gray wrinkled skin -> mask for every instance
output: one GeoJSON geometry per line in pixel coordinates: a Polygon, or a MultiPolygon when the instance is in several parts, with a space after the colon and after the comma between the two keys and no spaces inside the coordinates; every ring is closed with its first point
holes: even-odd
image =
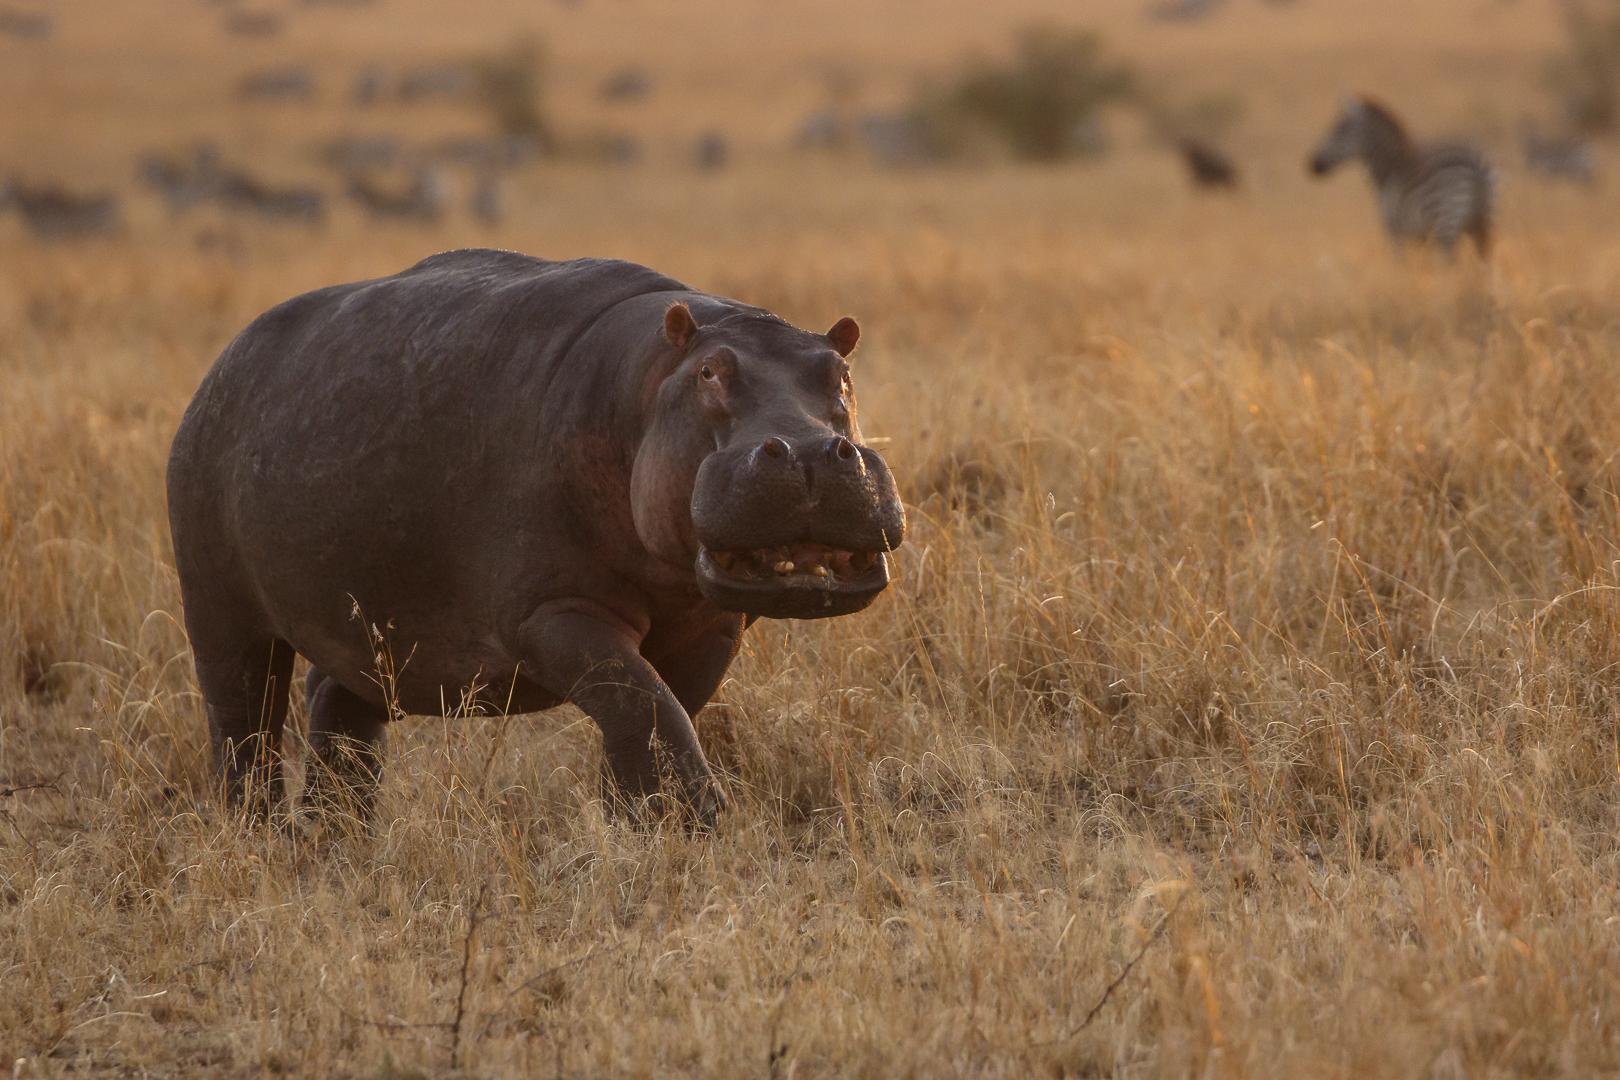
{"type": "Polygon", "coordinates": [[[847,363],[859,329],[844,319],[826,336],[801,331],[759,309],[696,292],[647,268],[612,260],[549,262],[504,251],[445,252],[393,277],[318,290],[263,314],[226,349],[202,383],[175,437],[168,470],[170,519],[189,632],[226,800],[262,811],[280,798],[279,742],[295,652],[309,659],[311,765],[307,795],[318,807],[369,807],[388,710],[378,668],[390,669],[399,710],[436,715],[471,696],[487,711],[535,712],[571,700],[599,724],[615,793],[630,799],[659,793],[661,765],[679,779],[679,796],[699,822],[711,823],[724,801],[689,721],[719,686],[750,618],[827,616],[863,608],[888,582],[884,556],[904,539],[904,510],[883,459],[861,445],[847,363]]]}

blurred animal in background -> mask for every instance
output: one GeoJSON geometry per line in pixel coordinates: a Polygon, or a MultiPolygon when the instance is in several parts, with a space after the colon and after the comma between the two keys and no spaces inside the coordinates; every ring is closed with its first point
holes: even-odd
{"type": "Polygon", "coordinates": [[[360,106],[369,106],[377,103],[382,96],[384,87],[384,76],[382,70],[374,66],[365,68],[356,75],[350,89],[350,99],[353,104],[360,106]]]}
{"type": "Polygon", "coordinates": [[[0,9],[0,33],[23,40],[42,40],[50,37],[54,29],[54,21],[51,15],[45,14],[26,13],[9,9],[0,9]]]}
{"type": "Polygon", "coordinates": [[[829,150],[846,145],[849,141],[848,126],[836,112],[829,110],[820,110],[807,115],[801,122],[794,140],[796,148],[808,150],[829,150]]]}
{"type": "Polygon", "coordinates": [[[600,159],[614,165],[625,166],[639,164],[645,157],[644,147],[640,139],[633,135],[619,133],[607,135],[593,151],[600,159]]]}
{"type": "Polygon", "coordinates": [[[399,100],[407,103],[418,102],[436,98],[455,98],[469,93],[474,85],[473,71],[459,64],[416,68],[405,72],[400,79],[396,93],[399,100]]]}
{"type": "Polygon", "coordinates": [[[640,100],[650,95],[653,88],[652,78],[640,68],[626,68],[615,73],[607,78],[601,85],[598,92],[601,99],[612,102],[626,102],[640,100]]]}
{"type": "Polygon", "coordinates": [[[723,134],[711,131],[700,136],[694,148],[694,160],[699,171],[710,172],[722,170],[729,161],[730,153],[729,143],[723,134]]]}
{"type": "Polygon", "coordinates": [[[1202,19],[1213,13],[1225,0],[1163,0],[1148,7],[1147,16],[1157,21],[1194,21],[1202,19]]]}
{"type": "Polygon", "coordinates": [[[877,163],[887,166],[917,165],[929,159],[930,150],[916,125],[906,116],[887,113],[870,113],[859,117],[856,130],[859,141],[877,163]]]}
{"type": "Polygon", "coordinates": [[[140,162],[137,173],[142,181],[161,195],[172,217],[198,206],[211,202],[217,197],[221,170],[217,148],[212,143],[196,144],[184,158],[155,153],[147,154],[140,162]]]}
{"type": "Polygon", "coordinates": [[[272,11],[254,11],[234,10],[226,13],[223,20],[224,27],[230,33],[238,36],[255,38],[272,37],[280,34],[284,28],[284,19],[279,13],[272,11]]]}
{"type": "Polygon", "coordinates": [[[404,185],[390,185],[372,174],[358,173],[350,176],[346,187],[349,197],[366,209],[373,218],[424,223],[434,223],[442,217],[447,194],[444,178],[438,171],[425,166],[415,168],[404,185]]]}
{"type": "Polygon", "coordinates": [[[517,168],[532,162],[540,156],[540,151],[534,140],[523,134],[491,138],[482,136],[453,136],[439,140],[425,148],[425,156],[434,161],[486,170],[517,168]]]}
{"type": "Polygon", "coordinates": [[[1236,167],[1227,155],[1205,140],[1190,136],[1184,136],[1178,140],[1177,147],[1194,186],[1203,189],[1233,189],[1238,185],[1239,175],[1236,167]]]}
{"type": "Polygon", "coordinates": [[[473,190],[468,203],[468,210],[472,217],[481,224],[492,227],[501,224],[505,217],[505,203],[501,175],[493,169],[488,169],[480,172],[475,180],[473,190]]]}
{"type": "Polygon", "coordinates": [[[242,171],[232,170],[221,173],[218,199],[228,209],[252,214],[264,220],[317,223],[325,218],[325,197],[319,189],[303,186],[279,187],[268,184],[242,171]]]}
{"type": "Polygon", "coordinates": [[[528,134],[509,135],[450,135],[425,145],[412,145],[388,136],[360,136],[337,139],[321,148],[321,160],[342,177],[349,197],[377,220],[433,222],[450,209],[451,177],[467,179],[465,210],[473,219],[486,226],[497,226],[507,218],[506,174],[536,160],[542,151],[528,134]]]}
{"type": "Polygon", "coordinates": [[[396,165],[406,157],[406,151],[399,141],[390,137],[359,137],[339,139],[326,145],[321,152],[321,158],[326,165],[345,174],[367,169],[388,168],[396,165]]]}
{"type": "Polygon", "coordinates": [[[0,187],[0,210],[16,209],[31,235],[44,241],[107,235],[116,232],[121,223],[120,202],[115,194],[81,195],[55,185],[36,186],[13,180],[0,187]]]}
{"type": "Polygon", "coordinates": [[[242,169],[225,167],[216,148],[212,143],[200,143],[192,148],[188,156],[179,159],[151,153],[142,160],[138,171],[142,180],[162,196],[171,216],[178,216],[198,207],[213,204],[234,212],[251,214],[269,221],[294,221],[316,223],[324,219],[326,206],[324,193],[311,186],[282,187],[265,182],[242,169]]]}
{"type": "Polygon", "coordinates": [[[1521,146],[1528,171],[1551,178],[1589,184],[1595,180],[1596,174],[1594,156],[1590,142],[1578,136],[1548,136],[1541,133],[1533,120],[1525,119],[1520,128],[1521,146]]]}
{"type": "Polygon", "coordinates": [[[303,66],[294,66],[253,72],[244,77],[238,87],[238,97],[247,101],[292,101],[305,100],[313,96],[315,89],[315,80],[309,69],[303,66]]]}
{"type": "Polygon", "coordinates": [[[1471,237],[1481,257],[1488,257],[1492,232],[1493,169],[1482,151],[1466,143],[1416,145],[1390,109],[1365,97],[1348,98],[1330,130],[1316,148],[1308,162],[1309,171],[1320,178],[1346,161],[1359,160],[1366,166],[1375,188],[1385,229],[1394,241],[1432,242],[1451,257],[1461,236],[1471,237]]]}

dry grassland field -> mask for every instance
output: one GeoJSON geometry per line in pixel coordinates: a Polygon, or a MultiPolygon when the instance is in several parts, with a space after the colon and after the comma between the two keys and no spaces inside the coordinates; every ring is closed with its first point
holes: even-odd
{"type": "MultiPolygon", "coordinates": [[[[1557,5],[1539,0],[1232,0],[1201,21],[1152,21],[1139,3],[930,0],[614,0],[345,4],[59,3],[49,38],[0,37],[0,167],[20,178],[123,193],[118,235],[45,244],[0,217],[0,1069],[12,1076],[1461,1077],[1620,1075],[1620,162],[1586,189],[1526,174],[1514,134],[1522,114],[1552,115],[1542,65],[1565,41],[1557,5]],[[395,272],[438,250],[477,245],[632,259],[817,330],[853,313],[865,331],[854,361],[864,432],[881,443],[909,505],[910,531],[880,602],[847,619],[759,623],[698,729],[734,800],[713,836],[623,823],[599,802],[600,736],[582,715],[409,717],[393,725],[375,830],[325,840],[228,816],[217,802],[166,523],[162,470],[179,415],[219,349],[264,308],[313,287],[395,272]],[[837,88],[853,109],[887,108],[968,52],[1007,54],[1019,26],[1042,20],[1100,30],[1111,52],[1172,96],[1240,95],[1245,107],[1227,142],[1246,174],[1235,194],[1198,194],[1134,112],[1109,113],[1114,150],[1102,160],[884,168],[861,152],[793,150],[796,126],[837,88]],[[344,134],[426,139],[482,130],[482,116],[457,103],[350,105],[355,73],[498,52],[527,37],[544,45],[546,106],[559,133],[628,132],[645,148],[637,164],[548,157],[513,172],[505,221],[481,226],[458,199],[437,225],[375,222],[346,202],[317,148],[344,134]],[[1393,251],[1359,171],[1309,179],[1304,156],[1349,90],[1378,92],[1422,135],[1473,134],[1501,165],[1497,247],[1490,262],[1393,251]],[[325,224],[268,223],[207,209],[174,219],[135,176],[140,155],[204,139],[278,183],[323,182],[334,199],[325,224]],[[318,80],[309,101],[243,102],[233,92],[244,73],[297,62],[318,80]],[[631,65],[654,77],[642,101],[603,102],[600,80],[631,65]],[[730,138],[727,167],[699,173],[689,146],[711,128],[730,138]],[[277,36],[227,34],[231,11],[281,13],[277,36]]],[[[299,787],[306,716],[295,684],[287,771],[299,787]]]]}

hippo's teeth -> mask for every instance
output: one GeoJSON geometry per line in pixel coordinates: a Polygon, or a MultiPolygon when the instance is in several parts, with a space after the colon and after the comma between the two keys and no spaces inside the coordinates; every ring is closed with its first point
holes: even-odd
{"type": "Polygon", "coordinates": [[[851,564],[855,569],[863,571],[870,569],[874,565],[876,558],[875,553],[867,551],[859,551],[852,554],[850,560],[851,564]]]}
{"type": "Polygon", "coordinates": [[[736,558],[734,554],[726,552],[710,552],[711,561],[724,570],[730,570],[736,558]]]}
{"type": "Polygon", "coordinates": [[[818,577],[827,577],[829,573],[828,569],[822,565],[816,565],[811,568],[811,572],[818,577]]]}
{"type": "Polygon", "coordinates": [[[788,574],[793,572],[796,566],[792,561],[784,560],[777,562],[774,566],[774,570],[779,574],[788,574]]]}

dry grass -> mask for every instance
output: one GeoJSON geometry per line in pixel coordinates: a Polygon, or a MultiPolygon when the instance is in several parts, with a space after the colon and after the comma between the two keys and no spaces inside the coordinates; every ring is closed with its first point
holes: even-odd
{"type": "MultiPolygon", "coordinates": [[[[947,5],[919,38],[896,3],[855,40],[799,11],[773,32],[744,0],[674,4],[695,47],[678,63],[653,45],[681,28],[658,13],[625,30],[622,3],[544,10],[530,20],[551,38],[562,102],[584,99],[619,24],[627,53],[713,109],[715,69],[736,63],[738,129],[765,132],[732,172],[701,179],[659,160],[627,174],[543,165],[505,232],[378,230],[345,213],[320,232],[230,225],[233,255],[203,253],[149,205],[119,241],[40,249],[5,222],[0,259],[0,1058],[24,1078],[73,1074],[530,1075],[1587,1076],[1620,1072],[1620,220],[1609,193],[1559,191],[1510,175],[1497,260],[1489,268],[1391,256],[1360,180],[1308,186],[1298,162],[1347,80],[1409,102],[1420,130],[1517,115],[1555,24],[1548,5],[1424,4],[1398,40],[1353,4],[1235,5],[1207,27],[1149,27],[1131,4],[1101,14],[1123,52],[1212,88],[1245,87],[1251,186],[1236,200],[1193,199],[1167,156],[1135,143],[1101,166],[881,175],[857,163],[802,163],[770,148],[817,92],[815,57],[895,55],[873,86],[987,38],[970,5],[947,5]],[[593,800],[600,751],[594,729],[571,710],[510,720],[415,718],[394,730],[377,835],[318,848],[222,818],[210,797],[206,743],[167,545],[161,478],[169,438],[192,387],[227,338],[267,305],[312,286],[399,269],[430,250],[488,241],[548,255],[621,254],[817,328],[853,311],[867,330],[857,366],[867,433],[886,437],[914,527],[887,599],[848,620],[760,625],[701,728],[737,802],[714,839],[613,825],[593,800]]],[[[212,114],[183,104],[203,62],[162,85],[103,29],[63,17],[63,54],[98,57],[77,97],[69,68],[41,64],[35,110],[0,120],[8,160],[123,174],[138,143],[118,115],[180,139],[212,114]],[[67,131],[27,158],[54,108],[67,131]]],[[[153,16],[151,52],[237,62],[209,38],[213,8],[153,16]]],[[[438,26],[424,3],[422,25],[389,15],[386,46],[431,57],[438,26]]],[[[312,54],[358,64],[386,45],[309,31],[312,54]]],[[[503,42],[510,26],[483,12],[442,40],[503,42]]],[[[359,27],[372,9],[315,8],[303,18],[359,27]]],[[[344,122],[335,101],[310,116],[311,131],[344,122]]],[[[1044,5],[996,15],[998,33],[1044,5]]]]}

